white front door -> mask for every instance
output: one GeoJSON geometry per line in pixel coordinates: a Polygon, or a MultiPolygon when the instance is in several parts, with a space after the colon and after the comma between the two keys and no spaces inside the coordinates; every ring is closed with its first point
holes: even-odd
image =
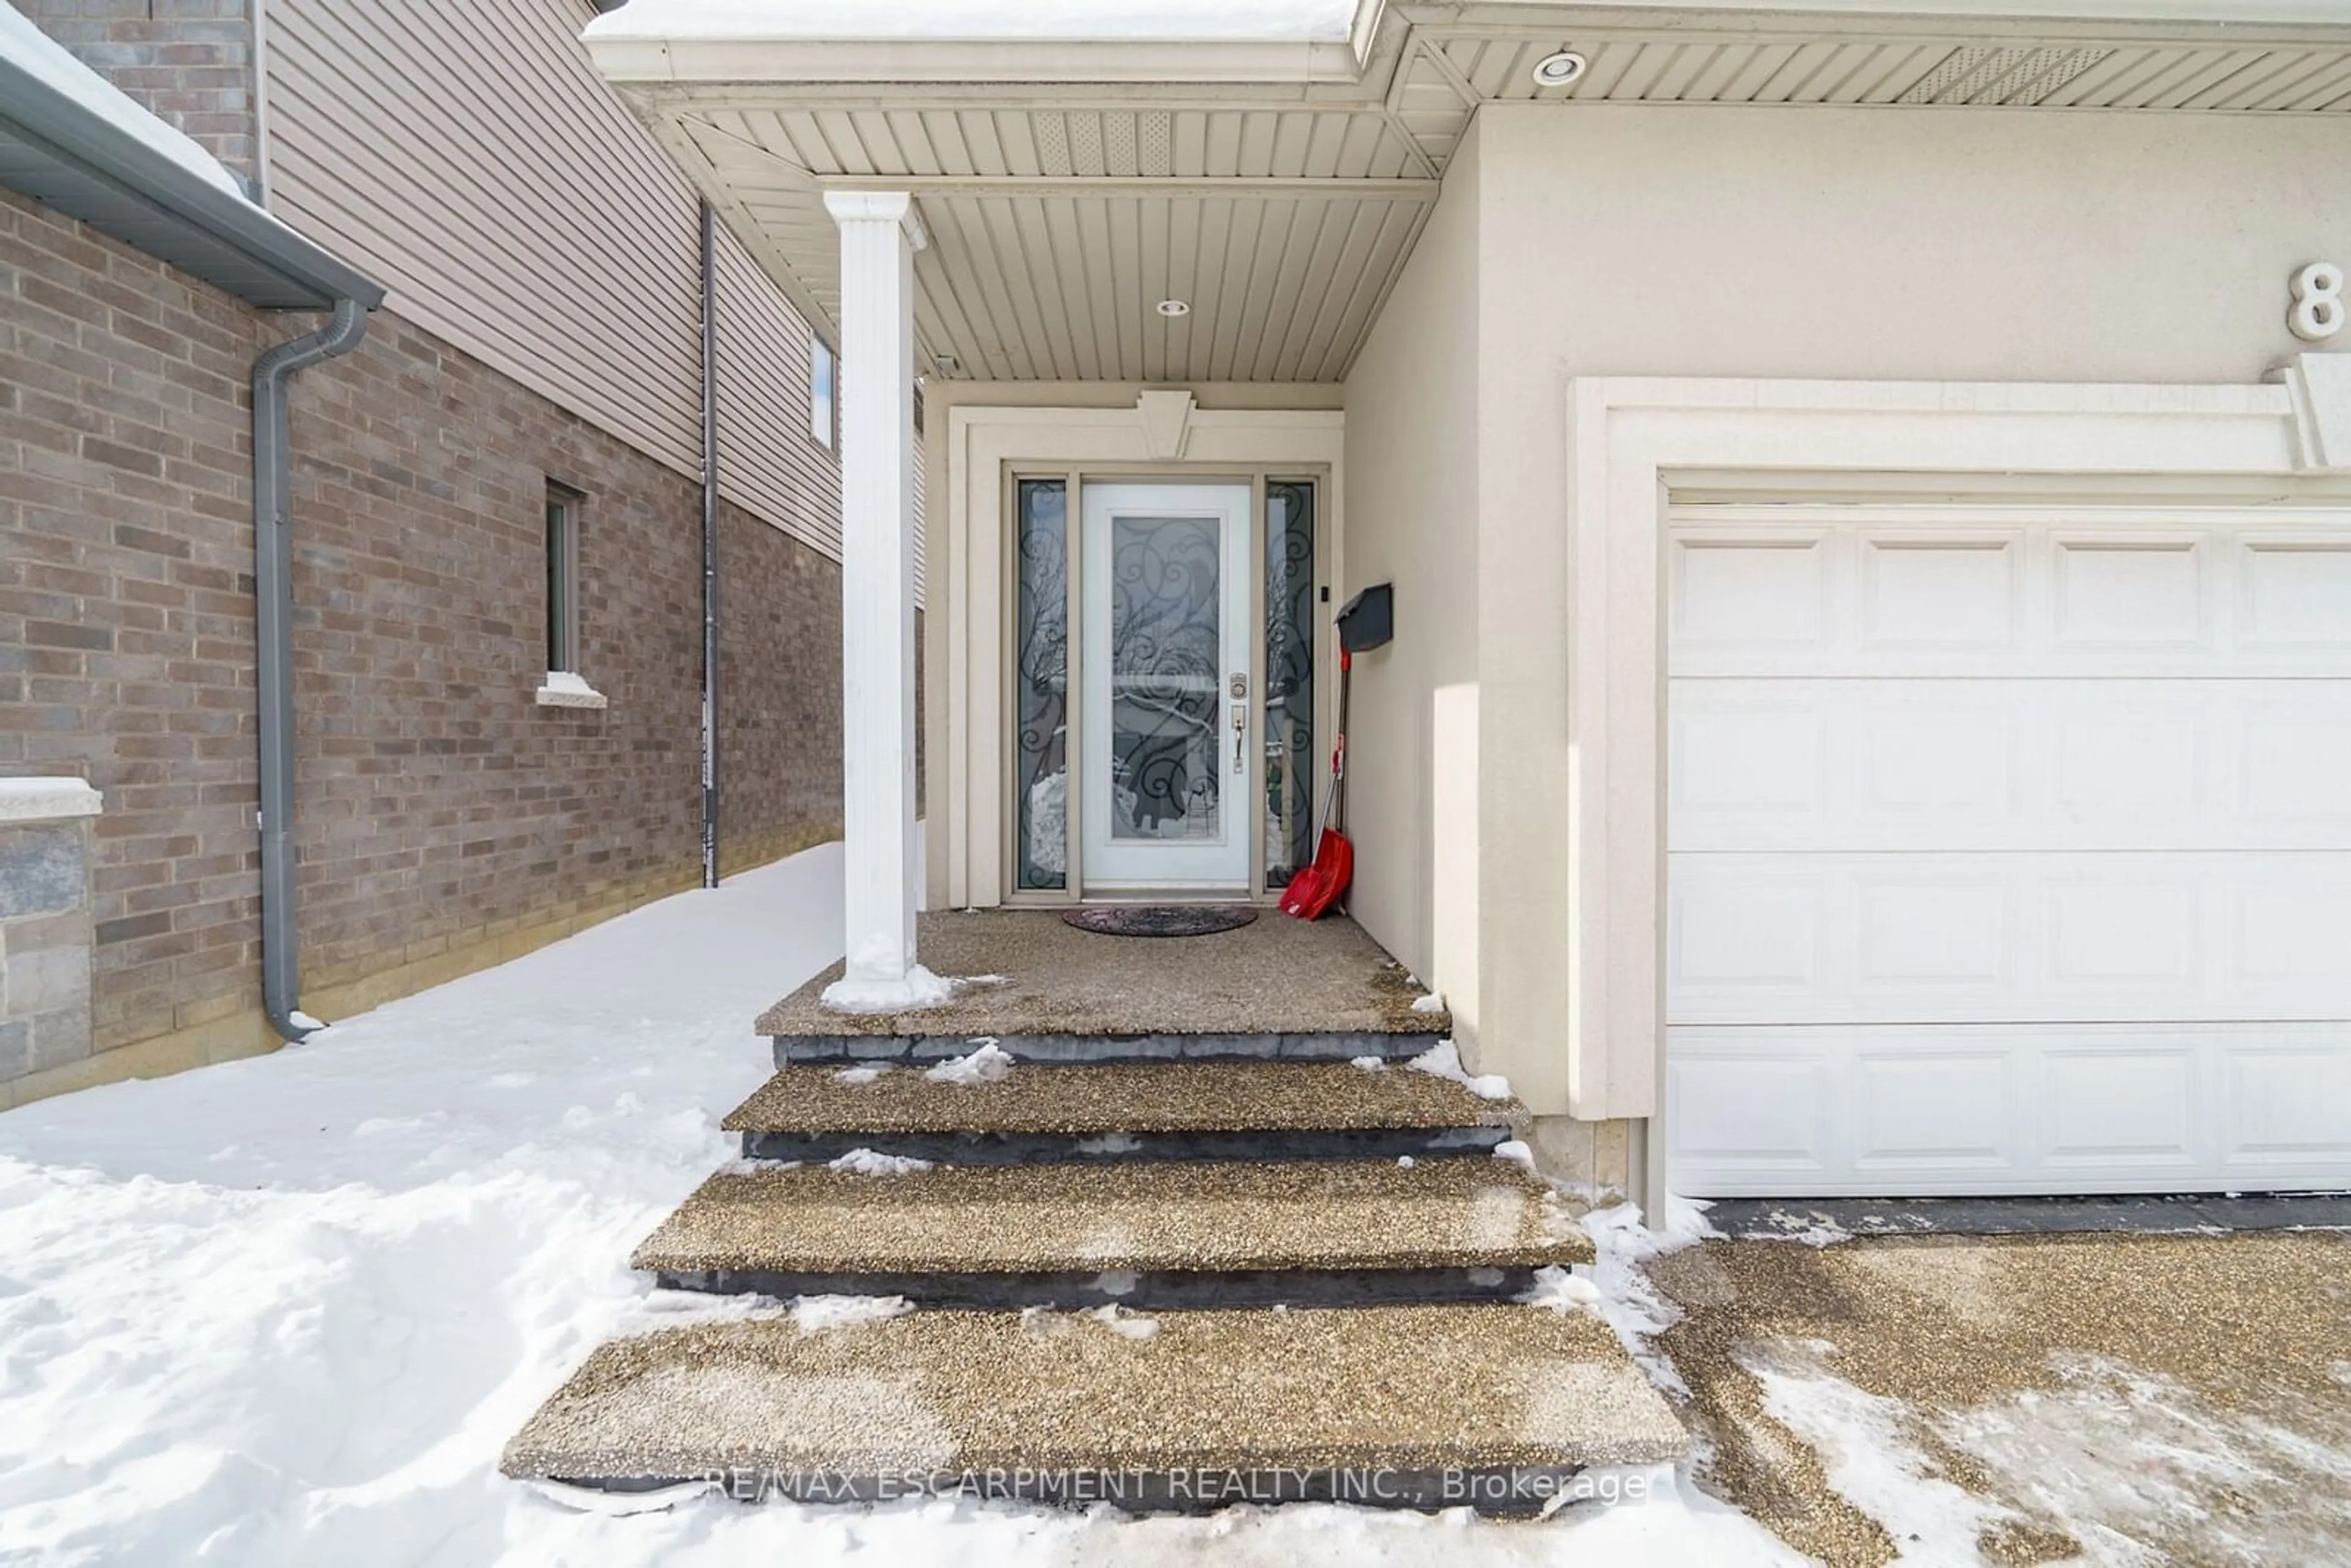
{"type": "Polygon", "coordinates": [[[1255,683],[1250,625],[1251,488],[1248,484],[1090,484],[1084,486],[1081,584],[1081,821],[1083,887],[1090,892],[1129,890],[1246,891],[1250,871],[1248,800],[1249,715],[1255,683]]]}

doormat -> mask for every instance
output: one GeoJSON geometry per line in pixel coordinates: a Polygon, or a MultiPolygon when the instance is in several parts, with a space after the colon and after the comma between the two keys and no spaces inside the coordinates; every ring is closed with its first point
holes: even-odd
{"type": "Polygon", "coordinates": [[[1256,919],[1258,911],[1245,907],[1195,905],[1146,906],[1143,905],[1098,905],[1069,909],[1061,916],[1065,924],[1079,929],[1102,935],[1155,937],[1191,936],[1218,933],[1247,925],[1256,919]]]}

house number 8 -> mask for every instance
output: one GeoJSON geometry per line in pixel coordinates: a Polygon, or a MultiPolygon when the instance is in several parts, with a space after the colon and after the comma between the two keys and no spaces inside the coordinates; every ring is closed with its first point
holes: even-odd
{"type": "Polygon", "coordinates": [[[2294,275],[2291,287],[2293,304],[2288,322],[2294,334],[2303,340],[2314,341],[2335,337],[2345,325],[2345,273],[2341,267],[2325,261],[2307,265],[2294,275]]]}

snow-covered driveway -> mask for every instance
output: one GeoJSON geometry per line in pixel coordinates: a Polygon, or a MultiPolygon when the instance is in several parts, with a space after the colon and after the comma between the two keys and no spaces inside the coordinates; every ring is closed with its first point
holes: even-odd
{"type": "Polygon", "coordinates": [[[1654,1259],[1646,1272],[1681,1314],[1655,1342],[1689,1387],[1698,1428],[1714,1448],[1710,1479],[1802,1549],[1837,1567],[2062,1562],[2110,1566],[2351,1563],[2351,1236],[2331,1230],[2220,1234],[1867,1237],[1816,1248],[1791,1240],[1711,1240],[1654,1259]]]}
{"type": "Polygon", "coordinates": [[[609,1332],[704,1303],[653,1297],[622,1265],[632,1245],[732,1149],[716,1122],[767,1075],[767,1048],[748,1028],[758,1010],[837,956],[840,860],[831,846],[633,913],[524,958],[351,1019],[299,1049],[159,1081],[113,1085],[0,1114],[0,1562],[288,1565],[859,1562],[884,1568],[1003,1563],[1770,1563],[1793,1560],[1742,1516],[1681,1495],[1540,1529],[1317,1509],[1141,1522],[934,1501],[867,1511],[742,1507],[710,1498],[632,1519],[573,1512],[496,1476],[498,1449],[547,1393],[609,1332]]]}

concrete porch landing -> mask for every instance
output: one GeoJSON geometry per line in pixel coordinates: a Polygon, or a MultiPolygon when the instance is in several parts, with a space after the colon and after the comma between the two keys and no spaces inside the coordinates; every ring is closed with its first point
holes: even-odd
{"type": "Polygon", "coordinates": [[[1240,1057],[1342,1060],[1355,1055],[1415,1056],[1451,1032],[1448,1012],[1413,1010],[1426,990],[1353,922],[1340,917],[1304,923],[1269,909],[1249,926],[1211,936],[1172,938],[1114,937],[1076,930],[1050,910],[941,912],[920,915],[917,939],[922,963],[943,977],[970,979],[950,1003],[935,1009],[862,1015],[828,1011],[819,998],[842,968],[834,965],[762,1015],[756,1027],[776,1040],[778,1061],[925,1059],[965,1054],[983,1036],[1016,1058],[1039,1061],[1240,1057]]]}

